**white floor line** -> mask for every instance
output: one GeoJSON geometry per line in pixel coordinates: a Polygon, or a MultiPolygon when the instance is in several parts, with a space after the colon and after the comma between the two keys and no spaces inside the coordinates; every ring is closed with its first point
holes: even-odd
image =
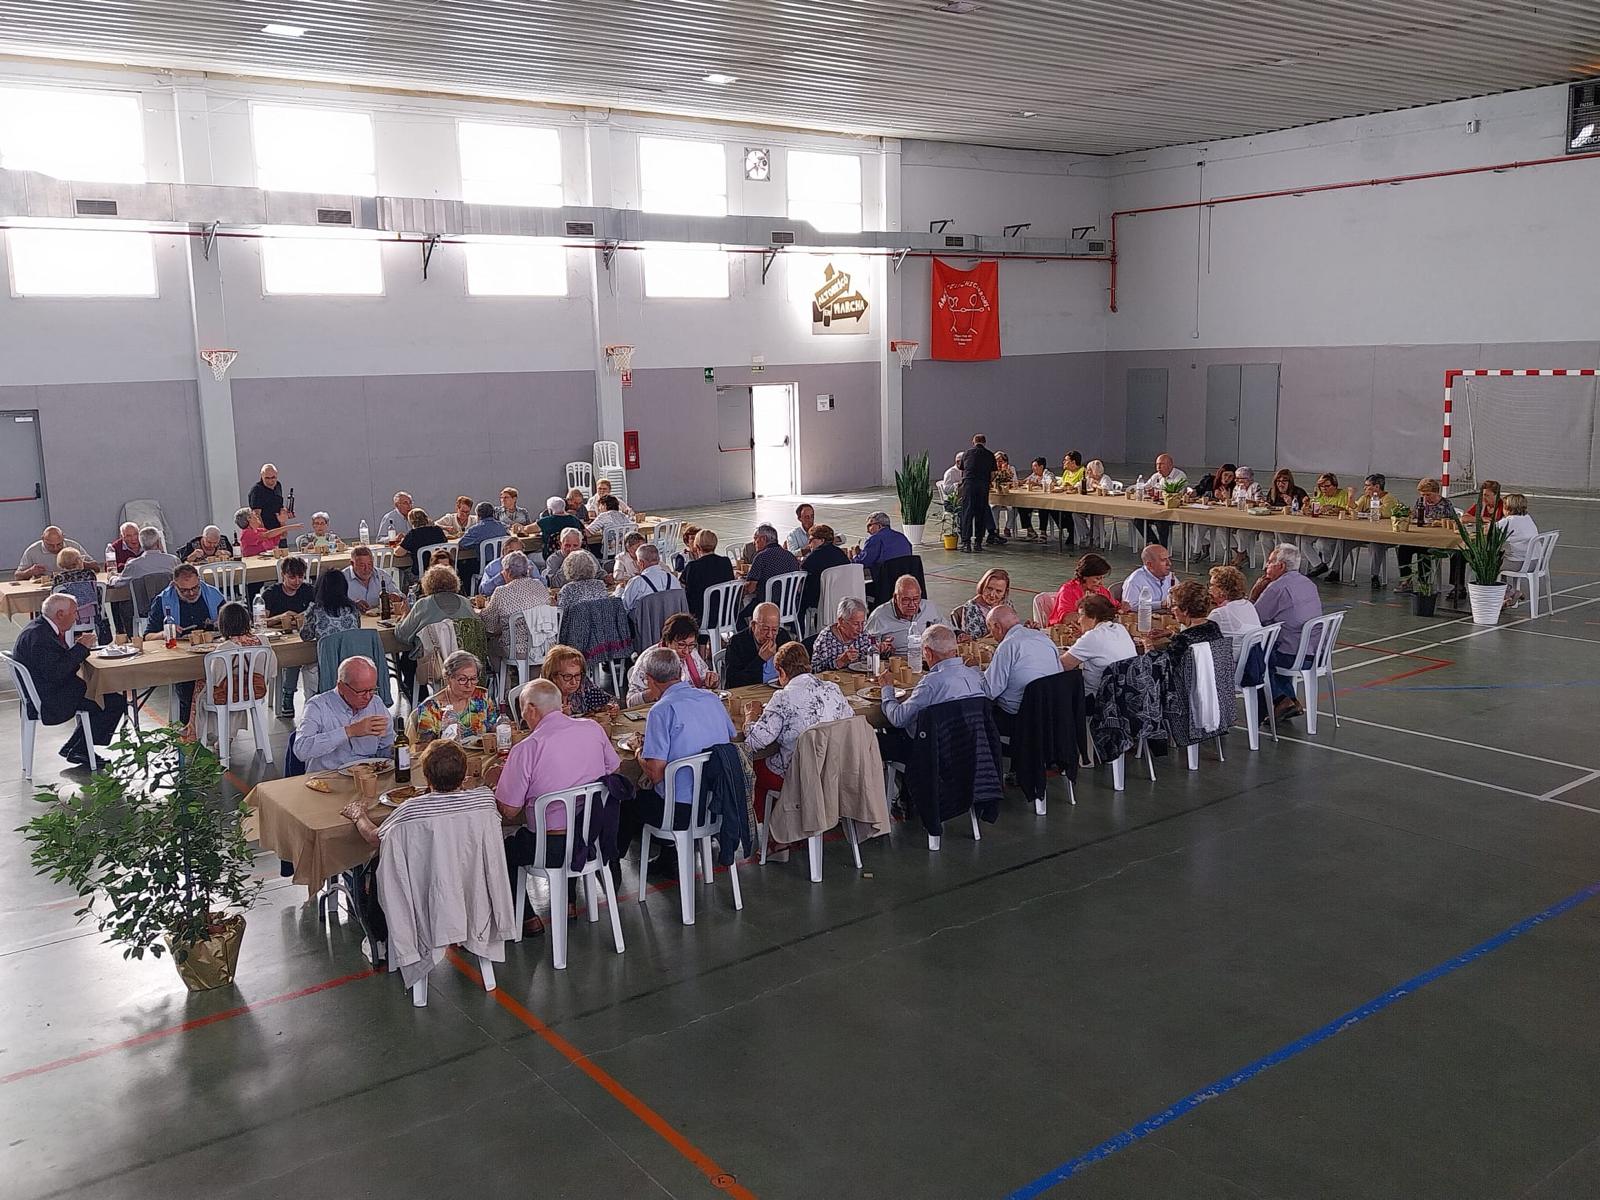
{"type": "Polygon", "coordinates": [[[1553,801],[1554,797],[1600,778],[1600,770],[1593,770],[1583,777],[1565,784],[1542,795],[1539,799],[1547,801],[1553,801]]]}
{"type": "Polygon", "coordinates": [[[1538,618],[1527,616],[1506,624],[1483,627],[1472,632],[1407,648],[1406,652],[1390,654],[1377,658],[1334,668],[1335,674],[1350,670],[1368,667],[1396,659],[1414,656],[1426,650],[1510,629],[1529,621],[1541,619],[1591,604],[1600,603],[1600,597],[1592,597],[1555,610],[1538,618]]]}
{"type": "MultiPolygon", "coordinates": [[[[1407,728],[1402,728],[1388,723],[1355,718],[1340,712],[1339,717],[1340,722],[1354,723],[1417,737],[1485,750],[1495,754],[1510,756],[1584,772],[1594,770],[1600,773],[1600,769],[1592,768],[1586,765],[1573,763],[1507,750],[1502,748],[1407,728]]],[[[1330,711],[1318,708],[1319,716],[1333,721],[1335,715],[1330,711]]]]}
{"type": "MultiPolygon", "coordinates": [[[[1367,649],[1378,646],[1382,643],[1410,636],[1423,636],[1438,629],[1461,623],[1471,621],[1471,613],[1455,618],[1436,622],[1429,626],[1414,630],[1394,632],[1377,637],[1365,642],[1337,647],[1334,651],[1335,656],[1350,650],[1367,649]]],[[[1551,597],[1564,595],[1600,584],[1600,579],[1576,585],[1551,593],[1551,597]]]]}
{"type": "Polygon", "coordinates": [[[1600,637],[1592,638],[1587,638],[1571,635],[1553,633],[1546,631],[1529,629],[1511,626],[1507,626],[1511,631],[1530,635],[1582,642],[1594,645],[1600,645],[1600,637]]]}

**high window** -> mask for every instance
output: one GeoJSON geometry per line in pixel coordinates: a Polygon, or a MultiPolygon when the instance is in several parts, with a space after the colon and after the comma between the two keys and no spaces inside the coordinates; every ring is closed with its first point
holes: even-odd
{"type": "Polygon", "coordinates": [[[862,210],[861,161],[858,156],[800,151],[790,151],[787,157],[788,214],[791,218],[808,221],[820,232],[859,232],[863,225],[862,210]]]}

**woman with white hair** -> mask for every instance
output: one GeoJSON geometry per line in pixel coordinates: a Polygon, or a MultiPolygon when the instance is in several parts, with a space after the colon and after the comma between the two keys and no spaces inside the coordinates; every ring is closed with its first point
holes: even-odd
{"type": "Polygon", "coordinates": [[[548,556],[557,549],[562,531],[569,528],[578,530],[581,538],[585,535],[584,522],[567,511],[566,501],[560,496],[550,496],[547,501],[545,514],[540,516],[536,523],[543,541],[542,552],[548,556]]]}
{"type": "Polygon", "coordinates": [[[551,605],[548,586],[532,575],[530,561],[523,551],[514,551],[501,556],[502,584],[495,589],[481,613],[483,624],[490,637],[490,658],[501,661],[508,657],[523,658],[527,651],[526,627],[520,622],[513,624],[512,618],[520,612],[551,605]],[[511,644],[511,653],[507,654],[505,634],[508,627],[514,632],[514,640],[511,644]]]}
{"type": "Polygon", "coordinates": [[[868,612],[865,603],[856,597],[847,597],[838,603],[836,621],[818,634],[814,645],[813,660],[817,668],[824,671],[844,669],[857,662],[863,662],[875,651],[881,651],[881,646],[866,630],[868,612]]]}
{"type": "Polygon", "coordinates": [[[557,594],[557,606],[564,610],[583,602],[608,598],[609,593],[603,580],[598,577],[598,567],[595,559],[587,553],[573,553],[562,562],[561,572],[563,581],[557,594]]]}
{"type": "Polygon", "coordinates": [[[451,740],[462,740],[493,732],[505,716],[498,704],[480,684],[482,665],[477,657],[468,651],[458,650],[445,658],[443,686],[420,708],[417,721],[419,739],[423,744],[442,737],[451,740]]]}

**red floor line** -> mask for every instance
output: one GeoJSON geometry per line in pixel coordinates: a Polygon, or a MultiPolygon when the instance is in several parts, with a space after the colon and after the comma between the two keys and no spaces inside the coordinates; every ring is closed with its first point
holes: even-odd
{"type": "Polygon", "coordinates": [[[300,989],[157,1030],[15,1072],[0,1077],[0,1086],[80,1063],[118,1051],[133,1048],[170,1036],[188,1032],[256,1011],[345,985],[377,974],[376,969],[369,969],[328,980],[300,989]]]}
{"type": "MultiPolygon", "coordinates": [[[[500,1006],[531,1030],[622,1105],[704,1175],[713,1186],[738,1200],[756,1200],[754,1194],[738,1183],[737,1178],[726,1171],[638,1097],[566,1039],[552,1029],[500,987],[491,994],[500,1006]]],[[[482,979],[476,968],[453,948],[448,957],[459,972],[481,987],[482,979]]]]}
{"type": "Polygon", "coordinates": [[[1370,681],[1339,689],[1336,694],[1345,694],[1352,691],[1373,688],[1454,665],[1454,661],[1436,660],[1425,665],[1370,681]]]}
{"type": "Polygon", "coordinates": [[[1452,661],[1416,653],[1363,644],[1336,642],[1336,646],[1342,648],[1368,650],[1379,655],[1412,658],[1427,662],[1444,664],[1452,661]]]}

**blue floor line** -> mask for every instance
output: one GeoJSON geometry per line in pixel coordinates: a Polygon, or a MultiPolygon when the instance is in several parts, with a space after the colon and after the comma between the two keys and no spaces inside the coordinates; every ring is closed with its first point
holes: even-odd
{"type": "Polygon", "coordinates": [[[1596,882],[1450,959],[1402,983],[1301,1038],[1204,1087],[1010,1193],[1006,1200],[1030,1200],[1077,1174],[1085,1168],[1131,1146],[1211,1100],[1369,1018],[1408,995],[1456,971],[1535,928],[1600,895],[1600,882],[1596,882]]]}
{"type": "Polygon", "coordinates": [[[1497,684],[1479,684],[1387,686],[1382,689],[1387,692],[1403,691],[1416,692],[1484,690],[1534,690],[1572,688],[1591,688],[1600,686],[1600,681],[1565,681],[1540,683],[1536,682],[1497,684]]]}

